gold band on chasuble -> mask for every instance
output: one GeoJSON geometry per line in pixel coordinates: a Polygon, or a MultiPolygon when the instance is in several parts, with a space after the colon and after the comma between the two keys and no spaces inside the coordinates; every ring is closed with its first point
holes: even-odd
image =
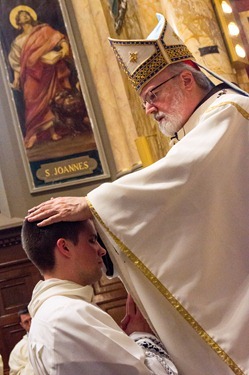
{"type": "Polygon", "coordinates": [[[125,244],[118,239],[105,224],[87,197],[87,202],[92,213],[95,218],[105,229],[121,250],[129,259],[145,276],[160,292],[167,300],[176,310],[188,323],[218,356],[228,365],[235,375],[245,375],[244,373],[232,359],[214,340],[202,327],[182,305],[169,291],[157,278],[140,260],[134,253],[125,246],[125,244]]]}
{"type": "Polygon", "coordinates": [[[237,103],[228,101],[227,102],[223,102],[217,105],[212,106],[205,111],[206,113],[210,112],[215,109],[218,108],[228,105],[230,105],[234,106],[237,110],[245,119],[249,120],[249,113],[239,105],[237,103]]]}

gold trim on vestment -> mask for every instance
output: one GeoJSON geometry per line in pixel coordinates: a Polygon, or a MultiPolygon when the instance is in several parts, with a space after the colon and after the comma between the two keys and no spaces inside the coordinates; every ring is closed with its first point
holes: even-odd
{"type": "Polygon", "coordinates": [[[249,113],[239,105],[238,104],[233,102],[227,101],[228,102],[223,102],[217,105],[212,106],[204,112],[209,112],[215,109],[229,104],[235,107],[238,111],[245,119],[249,120],[249,113]]]}
{"type": "Polygon", "coordinates": [[[140,260],[132,251],[127,248],[124,243],[117,238],[105,224],[93,206],[88,198],[87,199],[88,204],[91,211],[94,216],[100,223],[119,247],[120,249],[130,260],[147,278],[160,292],[167,300],[180,314],[191,326],[198,334],[215,352],[231,369],[236,375],[245,375],[244,373],[232,359],[214,340],[202,327],[182,305],[169,291],[157,278],[140,260]]]}

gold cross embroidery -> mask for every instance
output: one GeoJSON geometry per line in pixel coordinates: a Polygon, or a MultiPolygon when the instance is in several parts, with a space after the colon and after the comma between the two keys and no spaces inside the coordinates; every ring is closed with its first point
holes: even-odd
{"type": "Polygon", "coordinates": [[[128,53],[130,54],[130,62],[137,62],[137,56],[138,58],[137,53],[138,52],[132,52],[128,53]]]}

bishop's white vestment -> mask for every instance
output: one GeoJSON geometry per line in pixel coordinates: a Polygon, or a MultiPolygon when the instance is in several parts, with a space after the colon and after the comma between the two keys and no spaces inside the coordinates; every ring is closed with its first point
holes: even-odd
{"type": "Polygon", "coordinates": [[[167,348],[181,375],[249,375],[249,169],[249,98],[228,89],[217,91],[197,108],[181,131],[184,135],[165,157],[147,168],[121,178],[112,183],[105,183],[88,194],[89,205],[94,215],[97,228],[109,251],[119,275],[141,309],[145,311],[150,322],[167,348]]]}

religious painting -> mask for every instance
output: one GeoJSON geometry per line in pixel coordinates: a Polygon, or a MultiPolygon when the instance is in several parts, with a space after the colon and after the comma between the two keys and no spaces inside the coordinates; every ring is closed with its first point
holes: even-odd
{"type": "Polygon", "coordinates": [[[69,1],[59,0],[0,0],[0,18],[2,73],[6,82],[6,89],[13,115],[14,125],[17,132],[31,192],[53,189],[68,185],[88,182],[108,177],[109,173],[99,134],[98,128],[85,77],[84,64],[80,60],[67,9],[69,1]]]}

